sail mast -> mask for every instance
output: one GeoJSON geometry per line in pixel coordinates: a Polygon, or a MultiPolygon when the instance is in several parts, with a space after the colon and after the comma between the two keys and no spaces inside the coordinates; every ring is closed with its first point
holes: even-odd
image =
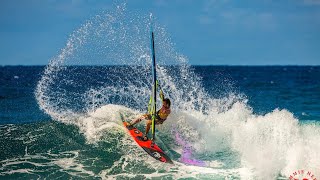
{"type": "Polygon", "coordinates": [[[156,96],[157,92],[156,87],[157,89],[156,84],[157,81],[156,76],[156,64],[155,51],[154,36],[153,27],[152,22],[153,24],[152,13],[151,16],[151,44],[152,58],[152,62],[153,84],[153,96],[152,115],[151,113],[152,119],[152,140],[155,140],[155,129],[156,111],[156,96]]]}

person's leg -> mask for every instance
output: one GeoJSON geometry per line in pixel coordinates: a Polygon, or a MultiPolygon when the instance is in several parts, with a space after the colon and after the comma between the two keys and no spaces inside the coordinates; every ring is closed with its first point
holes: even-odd
{"type": "Polygon", "coordinates": [[[144,115],[136,119],[131,122],[130,121],[130,125],[132,125],[132,126],[140,122],[141,122],[141,120],[146,118],[146,115],[144,115]]]}
{"type": "Polygon", "coordinates": [[[138,118],[134,120],[131,122],[130,121],[130,125],[132,125],[132,126],[140,122],[141,122],[142,118],[141,116],[140,118],[138,118]]]}
{"type": "Polygon", "coordinates": [[[147,136],[150,129],[150,128],[152,121],[151,120],[147,120],[146,124],[146,128],[145,135],[147,136]]]}

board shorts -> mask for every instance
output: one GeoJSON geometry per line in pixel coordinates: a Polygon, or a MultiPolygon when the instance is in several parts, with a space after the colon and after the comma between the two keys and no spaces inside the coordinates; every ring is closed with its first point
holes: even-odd
{"type": "MultiPolygon", "coordinates": [[[[162,119],[158,116],[156,114],[156,118],[155,123],[156,125],[161,124],[167,119],[162,119]]],[[[145,114],[142,116],[146,119],[144,120],[151,120],[152,118],[153,117],[149,114],[145,114]]],[[[139,121],[140,122],[142,119],[139,120],[139,121]]]]}

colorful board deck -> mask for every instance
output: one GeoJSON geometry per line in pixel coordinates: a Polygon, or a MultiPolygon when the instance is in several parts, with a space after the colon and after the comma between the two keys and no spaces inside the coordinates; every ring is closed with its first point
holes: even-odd
{"type": "Polygon", "coordinates": [[[123,115],[120,112],[120,116],[124,126],[126,127],[129,132],[129,133],[138,145],[144,149],[148,154],[157,160],[166,163],[173,163],[171,159],[166,155],[165,154],[152,140],[144,140],[143,138],[144,134],[135,127],[133,126],[128,126],[128,124],[123,115]]]}

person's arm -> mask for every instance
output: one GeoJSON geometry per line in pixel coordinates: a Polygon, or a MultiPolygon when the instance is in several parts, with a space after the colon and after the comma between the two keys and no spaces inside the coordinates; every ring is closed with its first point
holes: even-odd
{"type": "Polygon", "coordinates": [[[160,94],[159,95],[162,101],[164,100],[164,97],[163,92],[164,91],[160,90],[160,94]]]}

